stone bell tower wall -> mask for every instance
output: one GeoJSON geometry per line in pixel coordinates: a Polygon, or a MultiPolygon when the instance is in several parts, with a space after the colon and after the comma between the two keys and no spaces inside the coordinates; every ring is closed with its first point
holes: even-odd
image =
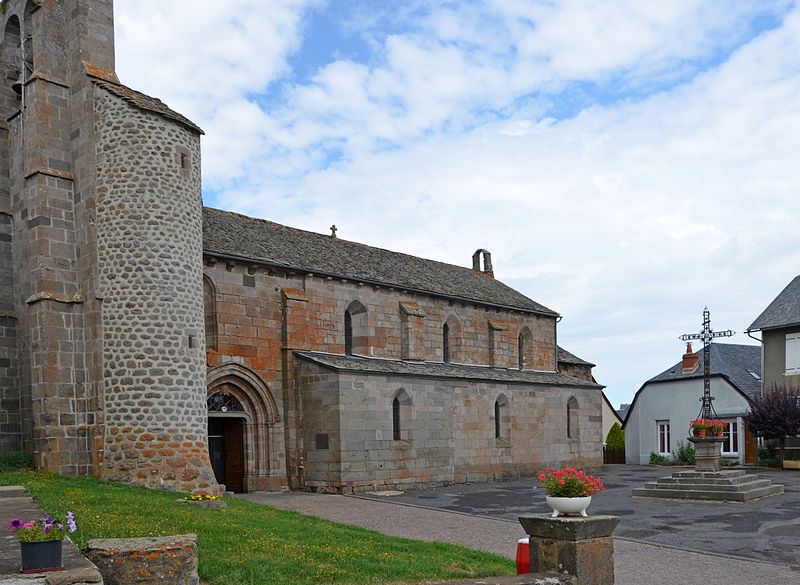
{"type": "Polygon", "coordinates": [[[99,86],[94,91],[97,170],[97,227],[99,288],[103,299],[103,345],[105,444],[103,477],[153,487],[168,485],[179,489],[216,491],[217,486],[210,468],[207,443],[206,381],[202,271],[202,209],[200,179],[200,133],[157,114],[132,106],[129,101],[99,86]]]}

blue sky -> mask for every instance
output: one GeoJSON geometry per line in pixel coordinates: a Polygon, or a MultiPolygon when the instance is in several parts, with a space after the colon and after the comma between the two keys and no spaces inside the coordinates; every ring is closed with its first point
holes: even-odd
{"type": "Polygon", "coordinates": [[[598,364],[595,373],[614,405],[629,401],[642,382],[678,361],[684,347],[677,336],[699,328],[703,306],[708,305],[717,328],[739,331],[733,342],[756,343],[740,333],[800,270],[800,163],[800,9],[795,2],[601,1],[382,2],[301,0],[198,0],[190,13],[179,0],[116,0],[118,72],[123,82],[161,99],[202,126],[205,203],[321,232],[336,223],[340,237],[466,266],[475,248],[491,250],[497,277],[564,315],[558,341],[573,353],[598,364]]]}

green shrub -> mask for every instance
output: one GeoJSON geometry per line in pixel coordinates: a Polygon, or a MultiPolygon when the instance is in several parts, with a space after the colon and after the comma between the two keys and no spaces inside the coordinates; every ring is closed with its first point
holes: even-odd
{"type": "Polygon", "coordinates": [[[33,455],[30,453],[0,453],[0,472],[6,472],[11,471],[33,469],[33,455]]]}
{"type": "Polygon", "coordinates": [[[674,460],[680,464],[687,465],[695,465],[695,449],[691,443],[686,444],[682,441],[679,441],[677,447],[673,452],[674,460]]]}
{"type": "Polygon", "coordinates": [[[758,448],[758,464],[762,466],[773,467],[780,467],[777,450],[774,446],[763,446],[758,448]]]}
{"type": "Polygon", "coordinates": [[[651,452],[649,462],[652,465],[668,465],[670,462],[668,458],[662,455],[660,455],[654,452],[651,452]]]}
{"type": "Polygon", "coordinates": [[[619,423],[614,423],[607,434],[606,441],[606,447],[609,449],[625,449],[625,439],[624,432],[619,423]]]}

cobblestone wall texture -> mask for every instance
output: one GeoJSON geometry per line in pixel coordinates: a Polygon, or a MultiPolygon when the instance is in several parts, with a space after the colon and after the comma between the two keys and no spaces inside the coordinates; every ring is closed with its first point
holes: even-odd
{"type": "Polygon", "coordinates": [[[104,400],[106,433],[103,475],[107,478],[151,486],[170,485],[183,489],[216,490],[208,459],[205,372],[199,136],[154,114],[139,110],[101,88],[95,89],[97,154],[97,227],[100,286],[103,303],[103,334],[104,400]],[[186,148],[191,154],[191,168],[185,173],[176,147],[186,148]]]}

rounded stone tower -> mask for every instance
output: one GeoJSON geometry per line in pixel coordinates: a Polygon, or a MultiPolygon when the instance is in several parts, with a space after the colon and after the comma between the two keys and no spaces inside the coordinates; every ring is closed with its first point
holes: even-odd
{"type": "MultiPolygon", "coordinates": [[[[218,490],[208,458],[202,274],[202,209],[200,175],[200,128],[159,101],[121,85],[114,72],[113,0],[4,0],[0,14],[2,58],[8,80],[0,95],[7,127],[0,128],[0,136],[9,164],[0,166],[0,243],[12,245],[11,287],[0,287],[0,334],[0,366],[12,364],[16,377],[1,377],[3,396],[10,396],[20,421],[15,438],[0,425],[0,444],[15,442],[21,450],[33,450],[37,467],[72,475],[93,475],[153,487],[214,492],[218,490]]],[[[0,263],[0,277],[10,268],[0,263]]]]}

